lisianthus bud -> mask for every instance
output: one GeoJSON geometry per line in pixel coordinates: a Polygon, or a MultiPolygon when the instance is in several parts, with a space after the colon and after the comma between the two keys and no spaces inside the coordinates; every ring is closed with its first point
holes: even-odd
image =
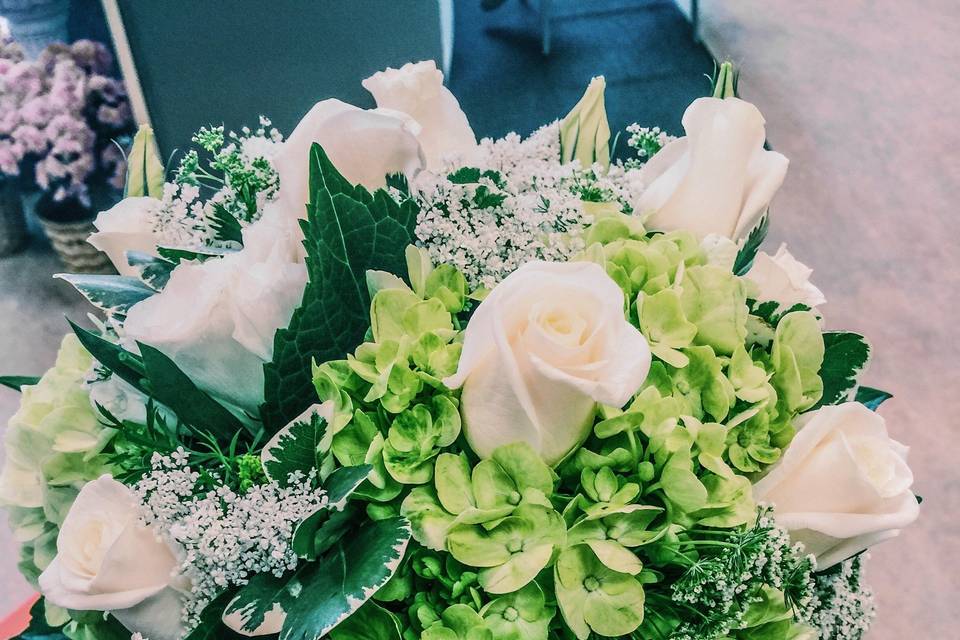
{"type": "Polygon", "coordinates": [[[597,162],[605,169],[609,168],[610,161],[609,146],[610,130],[605,109],[604,95],[605,83],[603,76],[597,76],[592,79],[584,95],[571,111],[562,121],[560,126],[561,156],[563,162],[568,163],[575,159],[585,168],[597,162]]]}

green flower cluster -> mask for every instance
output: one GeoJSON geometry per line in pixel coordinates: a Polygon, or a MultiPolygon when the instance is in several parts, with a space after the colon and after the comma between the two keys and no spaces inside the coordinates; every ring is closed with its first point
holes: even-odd
{"type": "MultiPolygon", "coordinates": [[[[103,451],[117,431],[101,425],[83,383],[94,361],[74,335],[69,333],[62,341],[55,365],[42,376],[37,384],[24,387],[20,408],[9,421],[5,434],[6,461],[0,479],[0,503],[7,508],[15,538],[22,544],[19,570],[33,585],[57,553],[56,544],[59,528],[78,493],[85,483],[110,471],[109,459],[103,451]]],[[[64,612],[48,607],[48,616],[62,624],[66,620],[64,612]]]]}
{"type": "MultiPolygon", "coordinates": [[[[712,264],[692,233],[678,232],[648,236],[637,218],[612,211],[597,219],[585,236],[589,245],[583,257],[600,263],[622,288],[629,303],[628,316],[647,338],[655,359],[645,387],[625,413],[609,409],[609,421],[597,427],[596,434],[605,441],[624,432],[639,430],[649,437],[687,416],[704,425],[711,441],[707,449],[699,451],[698,462],[723,477],[730,477],[730,466],[739,473],[756,473],[776,461],[793,436],[792,420],[801,412],[812,408],[822,396],[823,384],[818,374],[825,355],[822,335],[816,315],[807,310],[795,310],[778,317],[752,311],[754,305],[749,296],[750,282],[733,274],[726,265],[712,264]],[[656,424],[649,412],[656,407],[656,424]]],[[[623,436],[604,445],[606,449],[625,442],[623,436]]]]}

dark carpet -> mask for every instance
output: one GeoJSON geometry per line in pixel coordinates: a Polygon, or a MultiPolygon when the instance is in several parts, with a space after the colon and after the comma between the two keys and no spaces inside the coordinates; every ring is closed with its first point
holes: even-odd
{"type": "MultiPolygon", "coordinates": [[[[525,135],[544,123],[567,114],[594,75],[606,76],[606,107],[613,135],[634,121],[644,126],[661,126],[674,135],[682,133],[680,118],[689,102],[708,93],[714,60],[702,45],[694,42],[691,26],[671,0],[554,0],[552,51],[549,56],[542,55],[537,1],[509,0],[496,11],[483,12],[479,0],[456,1],[454,54],[449,84],[479,137],[498,136],[513,130],[525,135]]],[[[623,155],[625,138],[618,147],[618,155],[623,155]]]]}

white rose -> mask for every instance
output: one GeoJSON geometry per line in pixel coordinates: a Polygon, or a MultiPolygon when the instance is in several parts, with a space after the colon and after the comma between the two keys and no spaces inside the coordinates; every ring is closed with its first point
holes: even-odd
{"type": "Polygon", "coordinates": [[[365,79],[361,84],[374,96],[378,107],[402,112],[413,118],[422,127],[418,137],[423,148],[429,170],[441,167],[444,156],[466,152],[476,147],[476,138],[467,118],[455,97],[443,84],[443,74],[437,67],[435,61],[423,61],[416,63],[407,63],[399,69],[388,68],[365,79]]]}
{"type": "Polygon", "coordinates": [[[757,286],[757,301],[777,301],[782,308],[789,308],[797,304],[803,304],[811,308],[824,304],[826,300],[822,292],[810,282],[811,269],[794,258],[787,249],[784,243],[773,256],[763,252],[759,252],[746,276],[750,280],[757,286]]]}
{"type": "Polygon", "coordinates": [[[83,486],[61,527],[57,541],[57,556],[39,578],[40,591],[52,604],[69,609],[109,611],[126,627],[154,640],[176,640],[184,631],[181,622],[181,593],[174,585],[178,561],[172,548],[140,520],[136,496],[128,487],[106,475],[83,486]]]}
{"type": "Polygon", "coordinates": [[[126,257],[126,252],[134,250],[156,256],[157,239],[153,230],[154,216],[161,204],[160,200],[150,197],[129,197],[122,200],[111,208],[98,214],[93,223],[97,231],[89,236],[88,242],[107,255],[119,273],[128,276],[137,276],[137,270],[130,266],[126,257]]]}
{"type": "Polygon", "coordinates": [[[424,165],[423,153],[418,142],[419,125],[405,114],[383,109],[366,110],[335,99],[329,99],[318,103],[306,114],[272,159],[280,180],[279,193],[275,204],[291,217],[300,218],[305,217],[305,205],[309,200],[309,151],[313,143],[319,143],[336,168],[348,181],[372,189],[385,186],[387,174],[402,173],[411,180],[424,165]]]}
{"type": "Polygon", "coordinates": [[[779,153],[764,150],[765,130],[763,117],[754,105],[736,98],[699,98],[688,107],[682,121],[687,135],[667,144],[641,168],[641,177],[647,186],[638,203],[638,211],[649,215],[647,226],[659,230],[688,230],[702,237],[714,232],[736,240],[743,237],[758,223],[785,177],[788,160],[779,153]]]}
{"type": "Polygon", "coordinates": [[[157,348],[170,358],[202,389],[238,408],[255,415],[263,398],[263,364],[272,360],[274,333],[287,326],[295,309],[300,303],[307,278],[306,268],[300,257],[302,235],[294,219],[287,219],[274,212],[267,212],[263,218],[243,231],[244,248],[238,252],[203,262],[184,262],[175,269],[163,291],[135,305],[129,310],[124,326],[127,337],[157,348]]]}
{"type": "Polygon", "coordinates": [[[488,457],[496,447],[518,441],[529,443],[551,465],[559,462],[588,436],[597,402],[618,407],[626,403],[644,382],[652,359],[643,335],[624,318],[624,293],[598,264],[532,262],[523,266],[502,281],[478,307],[466,328],[463,349],[456,374],[443,381],[449,388],[463,387],[461,407],[466,437],[473,450],[482,457],[488,457]]]}
{"type": "Polygon", "coordinates": [[[789,530],[794,540],[804,543],[807,551],[816,555],[819,569],[825,569],[879,542],[898,535],[900,529],[910,524],[919,516],[919,506],[911,490],[913,475],[906,462],[908,448],[888,437],[884,419],[861,404],[852,402],[834,406],[827,406],[804,416],[802,426],[778,463],[753,487],[756,500],[772,503],[778,523],[789,530]]]}

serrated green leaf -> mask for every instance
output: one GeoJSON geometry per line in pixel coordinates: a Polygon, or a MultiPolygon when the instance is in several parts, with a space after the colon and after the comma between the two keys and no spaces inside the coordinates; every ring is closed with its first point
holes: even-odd
{"type": "Polygon", "coordinates": [[[307,220],[301,222],[307,254],[306,261],[309,278],[301,304],[295,312],[288,327],[276,332],[273,361],[265,366],[265,400],[260,413],[269,432],[279,429],[311,403],[314,395],[310,363],[342,359],[362,341],[369,326],[370,298],[366,283],[366,271],[375,269],[399,275],[405,268],[405,248],[411,243],[418,209],[411,199],[399,205],[383,190],[371,195],[360,186],[353,187],[337,172],[320,146],[315,144],[310,153],[310,198],[307,220]]]}
{"type": "Polygon", "coordinates": [[[93,274],[71,274],[61,273],[54,276],[69,283],[93,305],[108,315],[124,315],[133,305],[154,295],[156,291],[137,278],[128,276],[93,274]]]}
{"type": "Polygon", "coordinates": [[[235,216],[228,211],[222,204],[214,204],[210,217],[210,226],[214,230],[216,239],[231,242],[243,243],[242,230],[242,226],[235,216]]]}
{"type": "Polygon", "coordinates": [[[279,640],[317,640],[327,634],[370,599],[396,572],[410,539],[410,524],[403,518],[395,517],[369,523],[334,547],[329,553],[315,563],[302,576],[302,590],[290,607],[279,640]]]}
{"type": "Polygon", "coordinates": [[[16,391],[21,391],[23,386],[35,385],[39,382],[40,378],[39,376],[0,376],[0,385],[16,391]]]}
{"type": "Polygon", "coordinates": [[[769,228],[769,215],[765,214],[760,221],[749,234],[744,244],[737,253],[733,268],[733,273],[739,276],[746,274],[750,269],[762,243],[766,236],[769,228]]]}
{"type": "Polygon", "coordinates": [[[850,332],[824,332],[824,357],[820,372],[823,383],[823,394],[816,407],[837,404],[846,400],[852,390],[856,387],[858,378],[868,363],[871,349],[865,338],[861,335],[850,332]]]}
{"type": "Polygon", "coordinates": [[[875,412],[883,402],[893,397],[891,393],[882,390],[869,387],[862,386],[857,389],[855,397],[856,402],[863,404],[875,412]]]}
{"type": "Polygon", "coordinates": [[[185,423],[207,431],[229,443],[237,433],[246,430],[245,425],[233,414],[194,384],[170,358],[155,348],[138,342],[150,390],[149,395],[169,408],[185,423]]]}

